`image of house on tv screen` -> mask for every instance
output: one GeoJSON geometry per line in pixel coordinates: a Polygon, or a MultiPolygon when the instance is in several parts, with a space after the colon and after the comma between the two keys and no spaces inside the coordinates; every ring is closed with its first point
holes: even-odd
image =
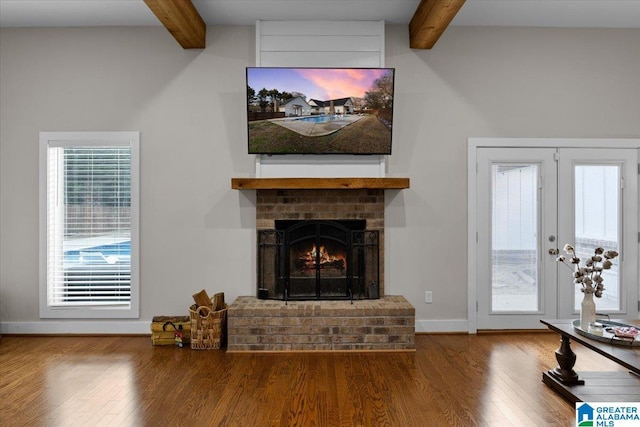
{"type": "Polygon", "coordinates": [[[393,117],[394,83],[394,68],[246,68],[247,98],[248,154],[391,154],[393,117]]]}

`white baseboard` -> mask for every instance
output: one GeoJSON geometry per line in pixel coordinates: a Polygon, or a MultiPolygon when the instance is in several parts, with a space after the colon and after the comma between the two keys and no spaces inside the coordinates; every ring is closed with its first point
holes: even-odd
{"type": "Polygon", "coordinates": [[[415,325],[415,332],[418,333],[453,333],[468,332],[468,320],[464,319],[454,319],[452,320],[416,320],[415,325]]]}
{"type": "Polygon", "coordinates": [[[135,334],[150,334],[150,321],[145,322],[137,321],[91,321],[87,320],[81,321],[43,321],[34,322],[4,322],[0,323],[0,333],[9,334],[95,334],[116,334],[120,335],[135,334]]]}

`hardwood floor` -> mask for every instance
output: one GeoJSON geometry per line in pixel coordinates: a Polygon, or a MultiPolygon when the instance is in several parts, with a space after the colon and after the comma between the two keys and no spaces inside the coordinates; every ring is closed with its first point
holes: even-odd
{"type": "MultiPolygon", "coordinates": [[[[416,335],[416,353],[298,353],[241,354],[215,350],[198,351],[170,346],[152,346],[149,337],[34,337],[2,336],[0,343],[0,426],[370,426],[575,426],[574,407],[545,386],[540,379],[542,371],[556,366],[554,351],[560,346],[557,334],[539,332],[471,335],[416,335]]],[[[577,345],[573,348],[578,357],[576,370],[623,370],[619,366],[577,345]]]]}

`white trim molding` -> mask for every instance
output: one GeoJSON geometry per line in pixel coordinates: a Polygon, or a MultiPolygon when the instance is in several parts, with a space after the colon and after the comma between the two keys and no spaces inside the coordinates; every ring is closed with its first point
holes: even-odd
{"type": "Polygon", "coordinates": [[[415,325],[415,333],[455,333],[468,332],[469,326],[468,327],[469,322],[465,319],[435,320],[428,320],[425,319],[421,320],[416,320],[415,325]]]}
{"type": "Polygon", "coordinates": [[[0,323],[0,333],[5,334],[40,334],[55,335],[78,334],[92,334],[99,335],[103,334],[130,335],[150,334],[150,327],[151,321],[144,322],[140,321],[120,321],[116,320],[98,321],[91,321],[87,320],[77,321],[51,321],[44,320],[35,322],[4,322],[0,323]]]}

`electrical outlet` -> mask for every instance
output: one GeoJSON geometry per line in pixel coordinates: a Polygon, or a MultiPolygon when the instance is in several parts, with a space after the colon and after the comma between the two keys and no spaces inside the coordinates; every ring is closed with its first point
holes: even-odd
{"type": "Polygon", "coordinates": [[[425,303],[432,303],[432,291],[425,291],[425,303]]]}

